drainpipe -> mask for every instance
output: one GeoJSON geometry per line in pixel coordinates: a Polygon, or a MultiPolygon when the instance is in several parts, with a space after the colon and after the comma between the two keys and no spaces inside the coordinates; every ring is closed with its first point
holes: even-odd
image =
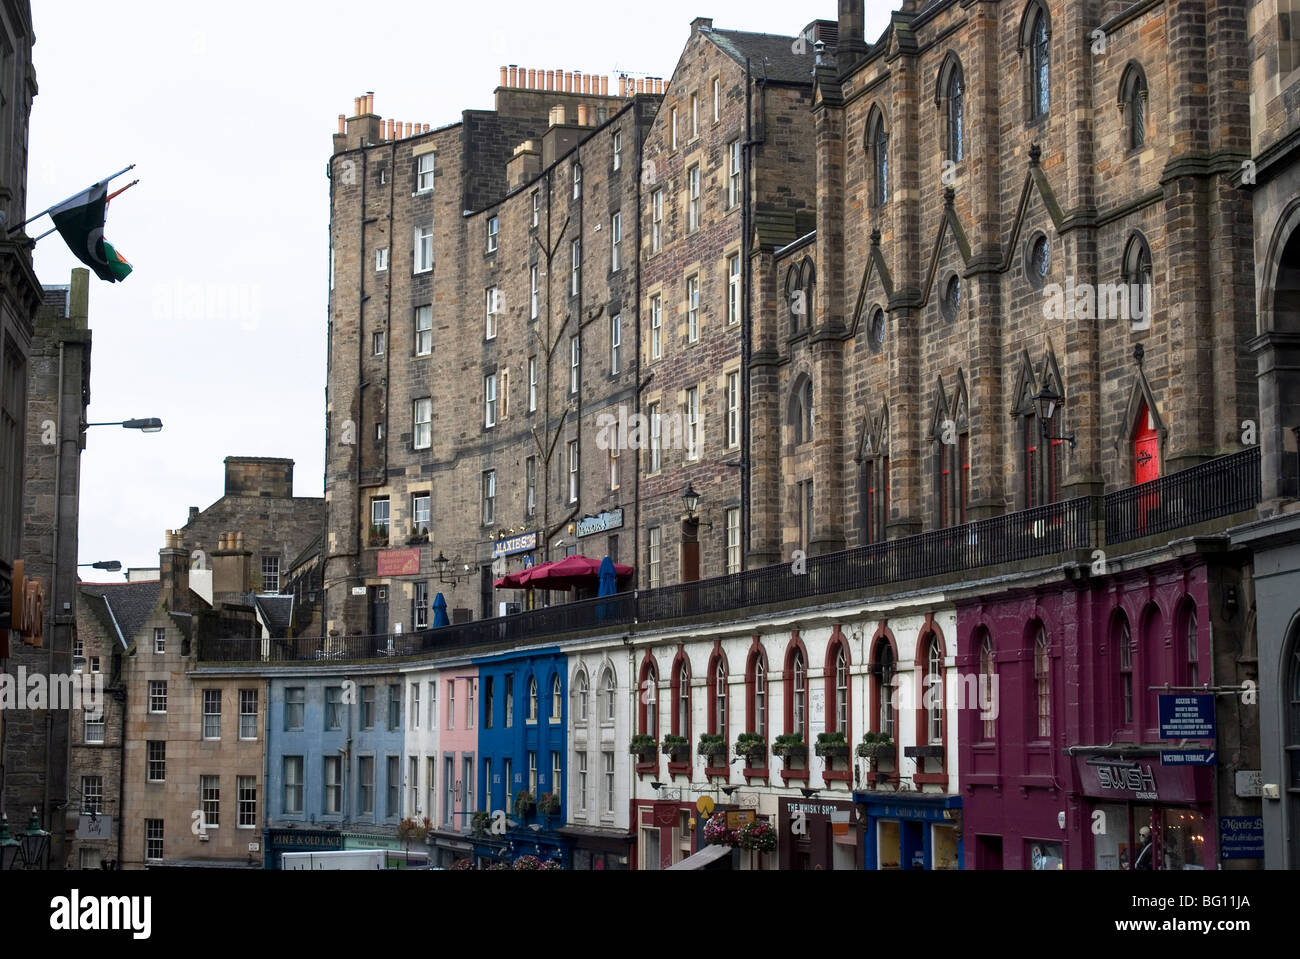
{"type": "MultiPolygon", "coordinates": [[[[632,634],[630,630],[625,636],[623,641],[628,646],[629,668],[630,711],[629,718],[629,740],[635,733],[636,707],[638,686],[635,679],[635,649],[632,643],[632,634]]],[[[635,837],[639,836],[635,814],[635,799],[637,775],[634,763],[629,762],[629,794],[627,807],[629,814],[629,832],[635,837]]],[[[637,861],[638,867],[642,865],[637,854],[638,839],[633,839],[633,854],[637,861]]]]}
{"type": "MultiPolygon", "coordinates": [[[[56,435],[57,439],[54,499],[54,523],[52,535],[53,546],[49,614],[49,647],[47,659],[47,682],[54,683],[55,653],[59,638],[57,630],[58,608],[60,506],[62,450],[64,441],[63,429],[64,342],[59,342],[59,351],[56,402],[56,435]]],[[[42,813],[43,827],[54,833],[50,816],[50,788],[52,735],[55,711],[49,708],[46,712],[45,730],[42,813]]],[[[66,828],[59,840],[61,851],[66,838],[66,828]]],[[[71,672],[71,647],[69,643],[69,663],[71,672]]],[[[49,841],[53,846],[53,834],[49,841]]]]}
{"type": "Polygon", "coordinates": [[[125,814],[125,756],[127,705],[127,686],[124,675],[127,665],[123,654],[123,667],[118,679],[118,691],[121,696],[115,695],[120,707],[120,725],[118,749],[119,753],[119,772],[117,846],[116,869],[121,871],[123,856],[123,841],[125,814]]]}
{"type": "MultiPolygon", "coordinates": [[[[262,808],[267,808],[267,792],[270,781],[271,759],[270,743],[271,727],[271,706],[272,681],[268,678],[265,683],[264,732],[264,764],[262,798],[263,798],[262,808]]],[[[261,838],[263,847],[262,855],[263,869],[268,868],[270,851],[267,836],[263,834],[261,838]]],[[[264,828],[266,825],[266,817],[262,817],[264,828]]],[[[306,770],[303,777],[306,778],[306,770]]]]}
{"type": "Polygon", "coordinates": [[[741,571],[747,570],[747,553],[752,548],[750,496],[751,483],[750,446],[751,442],[750,375],[750,363],[752,331],[750,264],[751,250],[751,192],[750,181],[752,165],[751,155],[754,142],[752,138],[750,60],[746,58],[745,107],[745,141],[742,153],[741,268],[742,306],[741,359],[740,373],[741,379],[741,526],[743,547],[741,551],[741,571]]]}

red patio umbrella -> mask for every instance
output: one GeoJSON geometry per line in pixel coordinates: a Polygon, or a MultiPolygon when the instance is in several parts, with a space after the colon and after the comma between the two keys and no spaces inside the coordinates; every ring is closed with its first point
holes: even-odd
{"type": "MultiPolygon", "coordinates": [[[[576,587],[592,587],[598,585],[600,561],[576,554],[562,560],[538,565],[522,572],[519,576],[521,587],[530,589],[565,590],[576,587]]],[[[635,572],[632,567],[615,563],[615,573],[620,580],[629,577],[635,572]]]]}

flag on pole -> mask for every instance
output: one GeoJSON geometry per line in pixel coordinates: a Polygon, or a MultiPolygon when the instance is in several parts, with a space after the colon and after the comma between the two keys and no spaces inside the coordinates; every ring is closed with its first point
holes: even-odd
{"type": "Polygon", "coordinates": [[[52,208],[49,212],[57,230],[64,239],[72,253],[101,279],[110,282],[120,281],[132,272],[132,265],[103,237],[108,196],[107,185],[109,181],[105,180],[52,208]]]}

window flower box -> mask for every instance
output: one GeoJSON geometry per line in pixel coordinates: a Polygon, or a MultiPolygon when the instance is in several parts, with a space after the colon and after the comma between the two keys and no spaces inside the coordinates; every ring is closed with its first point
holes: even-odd
{"type": "Polygon", "coordinates": [[[690,751],[689,742],[684,736],[670,734],[664,736],[661,750],[663,754],[669,756],[671,762],[682,762],[688,760],[690,751]]]}
{"type": "Polygon", "coordinates": [[[638,757],[638,761],[644,763],[653,762],[658,752],[659,745],[652,735],[644,734],[638,734],[632,737],[629,749],[631,753],[638,757]]]}
{"type": "Polygon", "coordinates": [[[526,790],[521,790],[516,793],[514,804],[515,813],[522,818],[528,814],[536,803],[536,799],[532,793],[526,790]]]}
{"type": "Polygon", "coordinates": [[[727,765],[727,746],[723,737],[715,734],[701,734],[697,748],[698,752],[705,757],[707,766],[721,767],[727,765]]]}
{"type": "Polygon", "coordinates": [[[759,733],[747,732],[739,736],[734,746],[735,755],[744,758],[748,766],[755,766],[765,761],[767,753],[767,744],[759,733]]]}
{"type": "Polygon", "coordinates": [[[883,759],[894,760],[897,755],[897,746],[887,734],[869,732],[864,735],[863,741],[856,747],[856,752],[859,757],[875,760],[883,759]]]}
{"type": "Polygon", "coordinates": [[[806,760],[808,753],[808,748],[806,743],[799,734],[784,734],[778,736],[772,747],[772,753],[784,760],[787,764],[795,760],[806,760]]]}
{"type": "Polygon", "coordinates": [[[816,755],[829,759],[848,757],[850,749],[844,733],[836,731],[819,734],[814,748],[816,755]]]}

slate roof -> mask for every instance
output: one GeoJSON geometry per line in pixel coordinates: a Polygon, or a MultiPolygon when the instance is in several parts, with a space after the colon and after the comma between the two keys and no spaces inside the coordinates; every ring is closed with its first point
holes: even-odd
{"type": "Polygon", "coordinates": [[[796,37],[714,29],[707,34],[721,50],[730,56],[743,67],[747,57],[751,62],[751,71],[756,78],[764,77],[764,62],[766,59],[766,78],[771,81],[802,84],[811,86],[814,58],[811,52],[801,55],[795,54],[791,49],[796,37]]]}
{"type": "Polygon", "coordinates": [[[289,565],[288,571],[292,572],[313,559],[321,552],[322,535],[318,532],[295,559],[289,565]]]}
{"type": "Polygon", "coordinates": [[[293,595],[285,595],[265,594],[253,596],[254,602],[268,628],[274,631],[288,630],[292,616],[293,595]]]}
{"type": "Polygon", "coordinates": [[[131,642],[158,605],[162,586],[158,580],[115,584],[79,584],[80,591],[87,599],[91,609],[110,631],[114,633],[114,620],[128,646],[131,642]]]}

